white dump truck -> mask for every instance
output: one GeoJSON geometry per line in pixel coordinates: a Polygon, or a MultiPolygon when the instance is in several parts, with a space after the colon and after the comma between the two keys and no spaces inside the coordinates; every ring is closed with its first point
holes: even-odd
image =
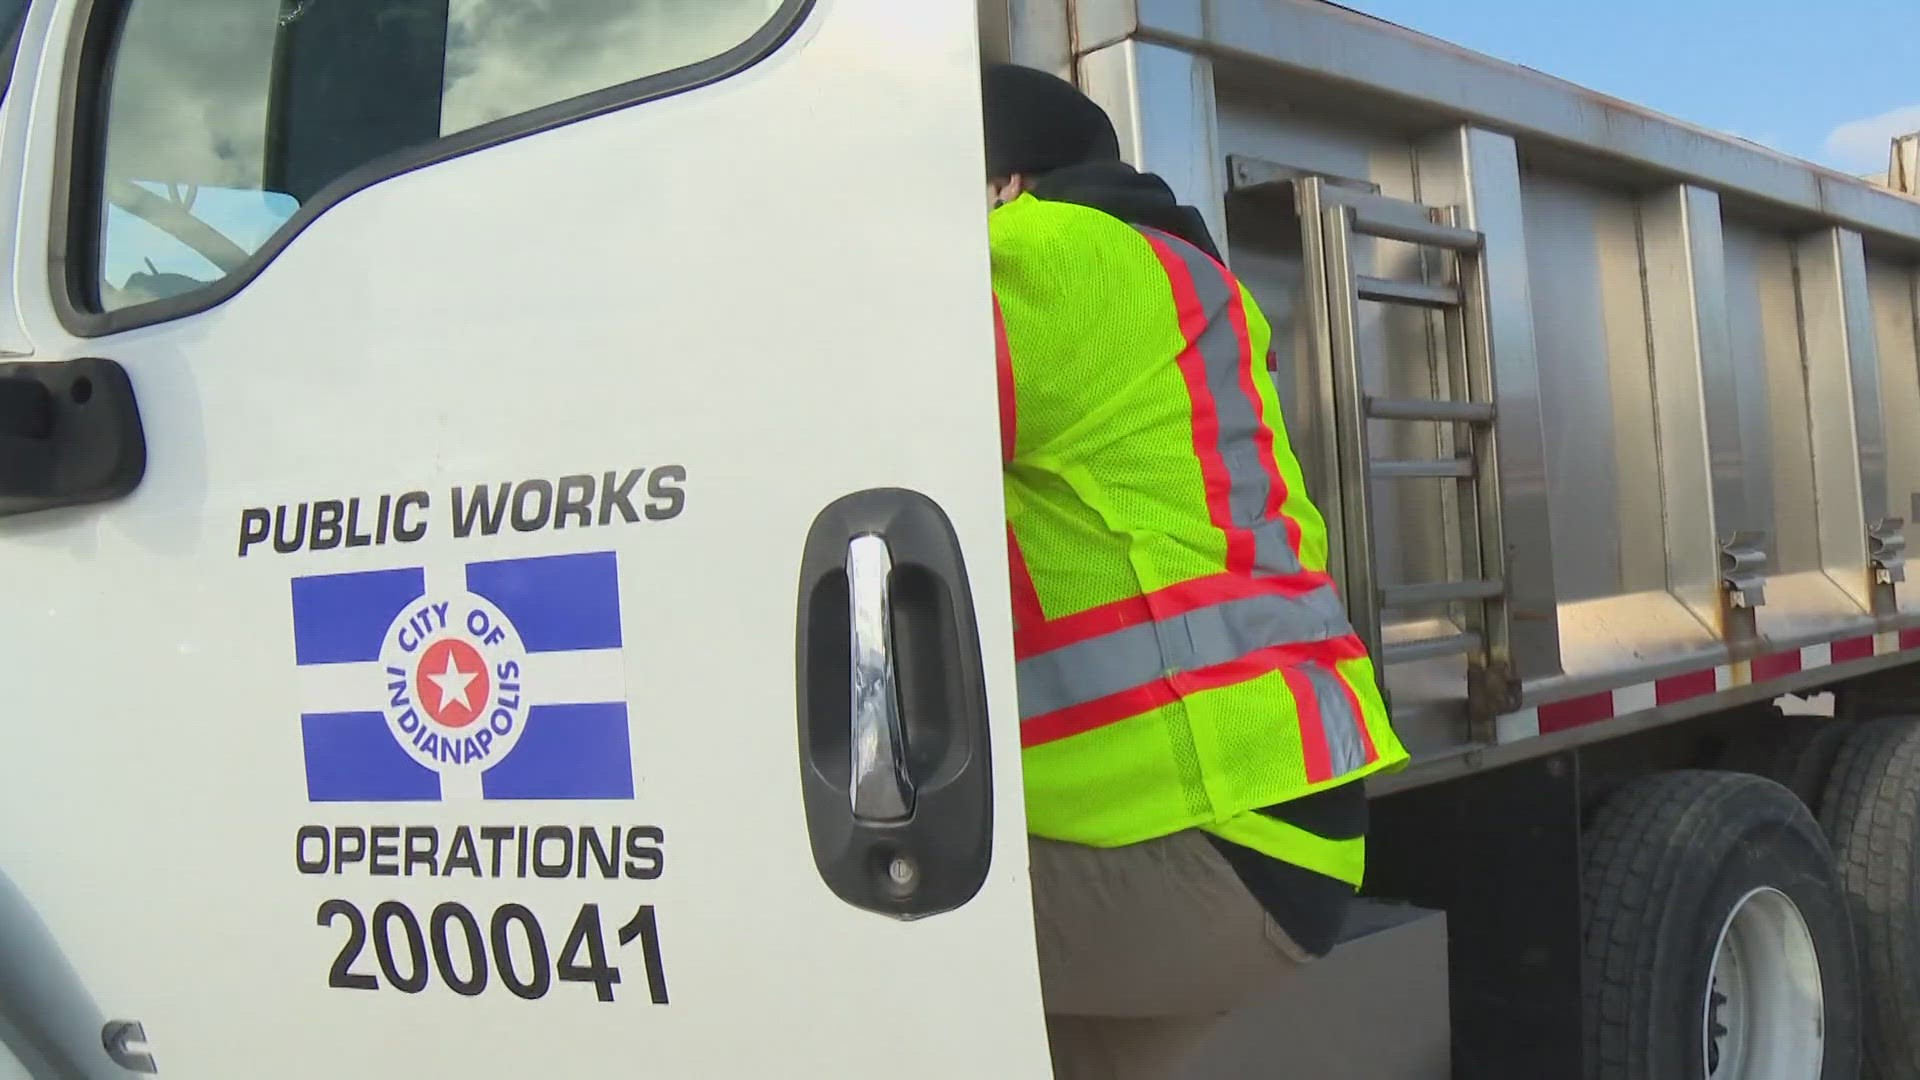
{"type": "Polygon", "coordinates": [[[1070,75],[1114,114],[1128,155],[1198,207],[1277,327],[1276,379],[1356,626],[1375,650],[1412,767],[1373,784],[1372,876],[1336,953],[1227,1022],[1190,1068],[1193,1077],[1833,1080],[1920,1078],[1920,594],[1905,581],[1904,550],[1920,476],[1920,174],[1909,142],[1880,184],[1825,170],[1314,0],[0,0],[8,74],[0,117],[0,521],[0,1076],[52,1078],[1041,1077],[1049,1073],[1028,891],[989,302],[978,79],[983,54],[1070,75]],[[854,645],[896,683],[892,709],[849,708],[854,645]],[[872,782],[911,796],[911,814],[875,820],[851,793],[872,782]]]}

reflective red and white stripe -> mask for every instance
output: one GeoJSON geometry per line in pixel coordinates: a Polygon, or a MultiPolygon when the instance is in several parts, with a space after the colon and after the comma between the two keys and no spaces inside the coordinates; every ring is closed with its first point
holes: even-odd
{"type": "Polygon", "coordinates": [[[1852,637],[1689,672],[1649,682],[1535,706],[1497,718],[1497,741],[1504,744],[1574,729],[1745,686],[1767,683],[1806,671],[1894,653],[1920,650],[1920,629],[1892,633],[1852,637]]]}
{"type": "MultiPolygon", "coordinates": [[[[996,294],[993,303],[995,325],[996,359],[1003,454],[1003,464],[1011,462],[1015,456],[1018,434],[1018,423],[1014,377],[1009,340],[1007,336],[1003,311],[996,294]]],[[[1040,625],[1045,619],[1036,590],[1012,525],[1009,521],[1006,526],[1010,566],[1012,615],[1016,630],[1040,625]]]]}
{"type": "Polygon", "coordinates": [[[1299,524],[1283,512],[1289,493],[1276,456],[1275,432],[1280,418],[1267,415],[1255,379],[1265,360],[1254,355],[1242,288],[1226,269],[1192,244],[1159,230],[1138,227],[1166,273],[1187,345],[1176,361],[1190,396],[1194,452],[1201,466],[1211,523],[1225,535],[1227,571],[1236,575],[1289,576],[1301,573],[1299,524]]]}

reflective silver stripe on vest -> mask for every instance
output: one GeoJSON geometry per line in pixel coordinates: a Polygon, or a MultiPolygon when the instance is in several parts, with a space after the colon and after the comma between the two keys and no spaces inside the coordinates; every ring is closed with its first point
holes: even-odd
{"type": "MultiPolygon", "coordinates": [[[[1016,669],[1022,719],[1045,715],[1147,685],[1168,675],[1195,671],[1227,663],[1267,647],[1338,639],[1352,634],[1342,603],[1330,586],[1295,597],[1265,595],[1218,604],[1165,620],[1126,628],[1020,661],[1016,669]]],[[[1344,709],[1345,694],[1334,688],[1344,709]]],[[[1333,722],[1323,701],[1323,718],[1333,722]]]]}
{"type": "Polygon", "coordinates": [[[1364,767],[1368,763],[1365,746],[1361,736],[1363,720],[1355,711],[1352,700],[1336,673],[1315,663],[1303,666],[1303,671],[1317,699],[1320,719],[1325,734],[1332,774],[1340,777],[1364,767]]]}
{"type": "Polygon", "coordinates": [[[1268,517],[1266,510],[1272,491],[1272,478],[1262,462],[1256,437],[1263,426],[1255,400],[1249,398],[1242,382],[1243,366],[1256,360],[1246,356],[1229,312],[1234,286],[1218,265],[1192,244],[1158,230],[1139,228],[1142,233],[1163,243],[1186,268],[1208,323],[1198,343],[1218,423],[1217,448],[1229,476],[1231,524],[1254,534],[1256,573],[1263,576],[1298,574],[1302,569],[1292,547],[1285,521],[1268,517]]]}

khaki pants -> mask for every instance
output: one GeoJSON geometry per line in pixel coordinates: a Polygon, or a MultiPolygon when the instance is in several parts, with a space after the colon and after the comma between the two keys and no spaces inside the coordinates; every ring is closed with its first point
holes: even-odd
{"type": "Polygon", "coordinates": [[[1062,1080],[1169,1080],[1220,1020],[1311,959],[1271,919],[1204,834],[1192,831],[1120,849],[1100,849],[1030,838],[1039,960],[1055,1073],[1062,1080]]]}

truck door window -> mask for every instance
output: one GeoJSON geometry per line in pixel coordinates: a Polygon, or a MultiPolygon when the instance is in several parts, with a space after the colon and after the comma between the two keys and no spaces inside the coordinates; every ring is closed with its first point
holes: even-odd
{"type": "Polygon", "coordinates": [[[90,60],[72,91],[78,97],[69,164],[74,179],[69,226],[70,257],[64,316],[77,332],[96,334],[199,310],[230,296],[306,222],[352,191],[402,171],[563,122],[725,77],[776,49],[807,9],[811,0],[187,0],[122,0],[97,4],[85,49],[90,60]]]}
{"type": "Polygon", "coordinates": [[[0,0],[0,100],[5,97],[12,73],[28,6],[28,0],[0,0]]]}

